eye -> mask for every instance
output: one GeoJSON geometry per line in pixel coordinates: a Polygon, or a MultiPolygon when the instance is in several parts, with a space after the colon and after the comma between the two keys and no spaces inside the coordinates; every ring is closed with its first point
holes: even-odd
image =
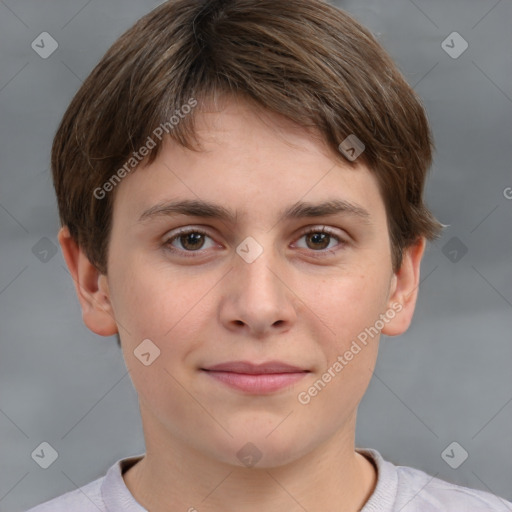
{"type": "Polygon", "coordinates": [[[197,252],[201,249],[207,249],[212,247],[215,245],[209,234],[199,229],[195,228],[193,229],[183,229],[165,241],[164,244],[167,248],[173,252],[180,252],[184,253],[188,252],[190,253],[197,252]],[[205,239],[210,239],[212,243],[208,246],[205,247],[205,239]]]}
{"type": "MultiPolygon", "coordinates": [[[[170,251],[186,257],[195,257],[200,255],[202,251],[213,248],[216,244],[206,231],[196,228],[184,228],[165,240],[163,245],[170,251]]],[[[310,228],[302,234],[299,240],[304,238],[306,242],[306,246],[301,246],[296,242],[296,246],[302,249],[309,249],[319,254],[318,257],[324,253],[333,253],[338,246],[343,247],[347,242],[333,231],[323,226],[310,228]]]]}
{"type": "Polygon", "coordinates": [[[324,226],[321,228],[311,228],[301,235],[301,239],[305,237],[306,243],[306,249],[311,249],[317,252],[327,251],[334,248],[339,245],[343,246],[347,243],[339,236],[324,226]],[[339,243],[330,244],[334,241],[339,243]]]}

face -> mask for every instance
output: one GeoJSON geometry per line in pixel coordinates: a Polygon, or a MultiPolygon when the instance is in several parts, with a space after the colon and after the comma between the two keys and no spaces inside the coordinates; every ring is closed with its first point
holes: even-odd
{"type": "MultiPolygon", "coordinates": [[[[400,304],[400,276],[393,273],[385,207],[375,178],[363,164],[352,170],[311,133],[271,114],[260,114],[247,104],[231,101],[220,112],[198,113],[197,126],[205,152],[191,152],[168,140],[156,161],[124,178],[116,190],[108,262],[108,275],[99,279],[121,337],[123,354],[139,397],[146,439],[172,440],[219,461],[240,466],[247,463],[246,455],[261,457],[258,467],[271,467],[296,460],[336,436],[353,438],[357,407],[369,383],[376,360],[380,330],[392,332],[400,318],[409,315],[400,304]]],[[[92,314],[83,318],[95,330],[92,314]]]]}

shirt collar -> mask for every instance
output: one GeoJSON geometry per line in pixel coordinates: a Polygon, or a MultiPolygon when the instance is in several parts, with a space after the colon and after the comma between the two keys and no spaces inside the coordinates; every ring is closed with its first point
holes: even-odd
{"type": "Polygon", "coordinates": [[[372,462],[376,468],[377,474],[377,482],[373,492],[360,512],[393,512],[398,488],[398,477],[396,467],[390,462],[384,460],[380,453],[377,450],[360,448],[355,450],[372,462]]]}
{"type": "Polygon", "coordinates": [[[135,499],[125,484],[122,474],[142,458],[144,454],[139,455],[119,460],[108,470],[101,486],[101,493],[107,512],[148,512],[135,499]]]}

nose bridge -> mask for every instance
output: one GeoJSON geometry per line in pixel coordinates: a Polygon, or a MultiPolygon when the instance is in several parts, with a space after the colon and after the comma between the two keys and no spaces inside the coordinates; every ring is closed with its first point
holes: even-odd
{"type": "Polygon", "coordinates": [[[269,241],[264,246],[251,237],[247,237],[237,248],[237,253],[238,257],[235,266],[235,270],[239,283],[239,293],[253,297],[260,300],[265,299],[269,305],[279,299],[282,294],[282,283],[278,276],[280,266],[273,247],[269,241]]]}
{"type": "Polygon", "coordinates": [[[250,330],[262,332],[266,331],[273,326],[281,326],[290,322],[294,316],[294,310],[289,291],[285,285],[286,279],[279,255],[274,249],[268,236],[266,245],[256,241],[254,238],[248,237],[237,248],[235,257],[233,282],[228,299],[229,306],[227,316],[223,317],[233,325],[240,325],[242,321],[250,330]]]}

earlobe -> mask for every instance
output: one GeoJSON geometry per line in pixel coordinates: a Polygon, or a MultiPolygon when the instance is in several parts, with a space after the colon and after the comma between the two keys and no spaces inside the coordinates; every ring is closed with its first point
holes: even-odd
{"type": "Polygon", "coordinates": [[[394,311],[395,313],[382,330],[382,334],[393,336],[399,335],[405,332],[411,323],[415,308],[420,277],[420,271],[421,261],[424,253],[426,242],[425,237],[420,237],[417,242],[405,249],[403,253],[402,263],[399,270],[395,272],[392,278],[392,283],[390,287],[390,296],[388,300],[388,312],[394,311]]]}
{"type": "Polygon", "coordinates": [[[115,335],[118,331],[111,304],[107,277],[101,273],[89,260],[82,250],[71,236],[68,229],[66,225],[59,230],[58,239],[68,268],[74,283],[76,292],[82,309],[82,317],[85,324],[90,330],[99,335],[108,336],[115,335]]]}

